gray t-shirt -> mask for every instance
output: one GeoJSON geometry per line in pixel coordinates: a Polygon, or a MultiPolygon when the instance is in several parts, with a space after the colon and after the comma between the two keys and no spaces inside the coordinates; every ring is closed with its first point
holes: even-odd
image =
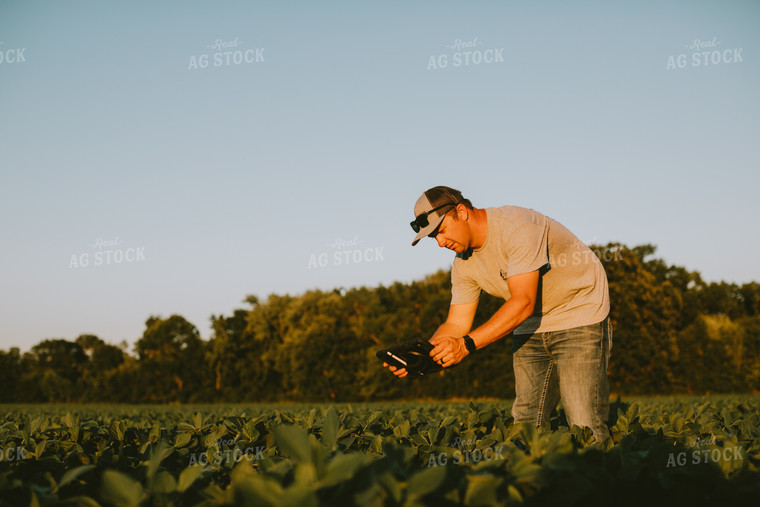
{"type": "Polygon", "coordinates": [[[514,334],[554,331],[592,324],[602,321],[609,314],[609,299],[607,277],[601,262],[589,248],[560,223],[533,210],[513,206],[486,209],[488,229],[485,243],[467,258],[460,254],[454,260],[451,276],[452,286],[452,304],[466,304],[478,299],[481,289],[492,295],[506,300],[511,297],[507,282],[508,277],[539,270],[539,290],[534,313],[514,330],[514,334]]]}

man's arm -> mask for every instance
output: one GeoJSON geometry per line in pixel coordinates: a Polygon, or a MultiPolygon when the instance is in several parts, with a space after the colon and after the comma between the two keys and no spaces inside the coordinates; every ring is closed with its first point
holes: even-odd
{"type": "MultiPolygon", "coordinates": [[[[478,299],[472,302],[464,304],[451,304],[447,319],[436,331],[430,340],[434,345],[437,337],[448,336],[462,336],[468,333],[471,328],[474,318],[478,303],[478,299]]],[[[408,374],[405,368],[397,368],[384,363],[383,366],[387,366],[397,377],[402,378],[408,374]]]]}
{"type": "Polygon", "coordinates": [[[470,331],[478,304],[478,299],[470,303],[462,304],[451,304],[447,319],[436,331],[431,338],[431,342],[436,338],[440,336],[462,336],[466,334],[470,331]]]}
{"type": "MultiPolygon", "coordinates": [[[[537,295],[539,271],[534,271],[510,277],[507,280],[511,296],[489,320],[469,334],[478,350],[507,335],[533,314],[537,295]]],[[[431,340],[435,347],[430,354],[434,360],[447,367],[458,363],[469,354],[461,337],[468,333],[472,323],[472,319],[466,329],[462,326],[447,326],[448,321],[440,327],[431,340]]],[[[472,313],[473,319],[475,313],[473,308],[472,313]]],[[[452,305],[452,307],[467,305],[452,305]]]]}

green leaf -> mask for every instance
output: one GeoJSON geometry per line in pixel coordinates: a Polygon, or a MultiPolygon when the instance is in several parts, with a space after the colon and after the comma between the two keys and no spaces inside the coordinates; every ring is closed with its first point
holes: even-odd
{"type": "Polygon", "coordinates": [[[355,494],[353,498],[353,505],[358,505],[364,507],[383,507],[385,504],[384,500],[388,498],[387,494],[379,484],[375,483],[376,484],[370,484],[368,488],[355,494]]]}
{"type": "Polygon", "coordinates": [[[137,507],[142,499],[144,492],[141,485],[123,473],[113,470],[106,470],[103,475],[102,483],[100,488],[101,498],[107,503],[113,504],[116,507],[137,507]]]}
{"type": "Polygon", "coordinates": [[[174,492],[177,487],[176,479],[166,470],[162,470],[157,473],[153,479],[151,485],[151,491],[155,493],[163,493],[165,494],[174,492]]]}
{"type": "Polygon", "coordinates": [[[81,475],[86,473],[95,468],[95,465],[84,465],[67,471],[62,477],[56,488],[56,490],[64,486],[77,478],[81,475]]]}
{"type": "Polygon", "coordinates": [[[355,475],[366,459],[363,454],[355,453],[350,454],[338,454],[328,463],[324,477],[319,482],[321,487],[331,486],[350,479],[355,475]]]}
{"type": "Polygon", "coordinates": [[[109,432],[120,442],[124,441],[125,431],[125,425],[124,421],[115,420],[110,423],[109,432]]]}
{"type": "Polygon", "coordinates": [[[521,504],[524,502],[523,497],[519,491],[515,486],[511,485],[508,486],[508,491],[509,499],[513,502],[521,504]]]}
{"type": "Polygon", "coordinates": [[[216,433],[207,433],[202,439],[202,446],[207,449],[212,448],[219,448],[217,443],[221,437],[216,433]]]}
{"type": "Polygon", "coordinates": [[[313,427],[316,420],[316,408],[312,408],[309,413],[306,420],[306,424],[308,428],[312,428],[313,427]]]}
{"type": "Polygon", "coordinates": [[[465,495],[464,504],[470,506],[491,505],[495,505],[499,504],[497,497],[496,491],[503,481],[503,479],[489,475],[469,475],[467,478],[469,483],[465,495]]]}
{"type": "Polygon", "coordinates": [[[159,422],[156,422],[151,429],[150,433],[149,434],[149,441],[153,442],[154,443],[158,441],[160,439],[161,435],[161,426],[159,422]]]}
{"type": "Polygon", "coordinates": [[[322,443],[330,450],[334,449],[337,439],[340,426],[339,420],[336,411],[331,405],[325,415],[325,421],[322,430],[322,443]]]}
{"type": "Polygon", "coordinates": [[[192,466],[182,470],[180,474],[178,484],[176,489],[181,493],[185,492],[201,475],[204,469],[200,466],[192,466]]]}
{"type": "MultiPolygon", "coordinates": [[[[281,504],[280,500],[283,493],[283,489],[279,483],[271,478],[255,475],[247,475],[237,472],[236,468],[232,475],[232,486],[235,498],[240,498],[240,505],[245,505],[269,507],[277,507],[281,504]]],[[[223,504],[227,503],[223,497],[213,504],[223,504]]],[[[204,496],[208,491],[204,490],[204,496]]]]}
{"type": "Polygon", "coordinates": [[[41,428],[42,422],[42,416],[39,416],[34,419],[30,421],[29,428],[29,432],[30,436],[34,436],[35,433],[41,428]]]}
{"type": "Polygon", "coordinates": [[[383,454],[382,445],[383,439],[381,435],[376,435],[373,439],[369,446],[369,449],[374,452],[378,454],[383,454]]]}
{"type": "Polygon", "coordinates": [[[322,475],[328,452],[326,448],[322,445],[314,434],[308,434],[308,437],[310,449],[310,455],[311,459],[310,463],[314,465],[318,473],[318,477],[322,475]]]}
{"type": "Polygon", "coordinates": [[[410,425],[408,418],[394,428],[394,435],[399,438],[405,437],[409,438],[410,425]]]}
{"type": "Polygon", "coordinates": [[[366,428],[377,421],[384,413],[383,411],[379,410],[373,413],[369,418],[364,425],[365,427],[366,428]]]}
{"type": "Polygon", "coordinates": [[[317,507],[319,503],[316,493],[307,486],[299,484],[294,484],[285,490],[279,500],[282,507],[317,507]]]}
{"type": "Polygon", "coordinates": [[[392,473],[388,472],[377,478],[378,482],[385,490],[390,496],[394,503],[397,504],[401,502],[402,493],[401,486],[395,478],[392,473]]]}
{"type": "Polygon", "coordinates": [[[68,411],[63,421],[69,432],[71,440],[75,442],[79,442],[79,436],[80,422],[79,417],[75,417],[68,411]]]}
{"type": "Polygon", "coordinates": [[[412,476],[407,483],[407,502],[413,501],[426,495],[436,490],[442,483],[446,474],[446,467],[433,466],[421,471],[412,476]]]}
{"type": "Polygon", "coordinates": [[[101,505],[90,497],[82,496],[74,496],[61,501],[57,505],[65,506],[66,505],[71,505],[77,507],[101,507],[101,505]]]}
{"type": "Polygon", "coordinates": [[[507,439],[508,431],[507,427],[504,422],[503,418],[500,417],[496,419],[495,423],[495,427],[499,430],[500,430],[503,436],[501,440],[505,440],[507,439]]]}
{"type": "Polygon", "coordinates": [[[311,463],[304,462],[296,464],[294,474],[294,483],[310,489],[317,481],[318,475],[316,467],[311,463]]]}
{"type": "Polygon", "coordinates": [[[356,440],[356,437],[352,436],[350,436],[350,437],[342,439],[339,443],[342,447],[342,449],[347,450],[349,450],[356,440]]]}
{"type": "Polygon", "coordinates": [[[39,460],[43,455],[46,447],[46,439],[42,439],[41,441],[37,443],[34,453],[36,458],[39,460]]]}
{"type": "Polygon", "coordinates": [[[64,417],[63,422],[66,427],[70,427],[75,426],[75,419],[71,412],[67,412],[65,416],[64,417]]]}
{"type": "Polygon", "coordinates": [[[636,421],[638,419],[639,415],[639,407],[638,402],[634,402],[628,409],[626,414],[627,418],[631,423],[636,421]]]}
{"type": "Polygon", "coordinates": [[[176,448],[180,448],[184,447],[189,444],[192,437],[192,433],[179,433],[176,437],[175,442],[173,446],[176,448]]]}
{"type": "Polygon", "coordinates": [[[418,433],[413,433],[415,434],[412,434],[410,439],[414,445],[418,446],[429,445],[429,443],[422,434],[418,433]]]}
{"type": "Polygon", "coordinates": [[[457,418],[453,416],[447,416],[441,423],[440,427],[446,427],[450,425],[455,422],[457,418]]]}
{"type": "Polygon", "coordinates": [[[241,434],[249,441],[253,443],[257,440],[260,435],[260,433],[256,427],[256,423],[252,420],[246,422],[242,429],[241,434]]]}
{"type": "Polygon", "coordinates": [[[518,433],[522,441],[528,448],[530,453],[534,453],[538,451],[537,449],[539,440],[538,435],[538,431],[534,424],[527,422],[518,424],[518,433]]]}
{"type": "Polygon", "coordinates": [[[161,462],[173,452],[173,448],[168,448],[164,441],[160,441],[156,447],[152,449],[151,455],[149,461],[146,474],[146,478],[151,481],[157,470],[161,462]]]}
{"type": "Polygon", "coordinates": [[[431,445],[435,445],[438,437],[440,433],[440,428],[436,426],[435,426],[428,428],[428,435],[429,441],[431,445]]]}
{"type": "Polygon", "coordinates": [[[288,456],[298,462],[307,463],[311,463],[311,455],[308,434],[305,429],[292,425],[279,425],[274,427],[273,432],[277,446],[283,454],[288,456]]]}

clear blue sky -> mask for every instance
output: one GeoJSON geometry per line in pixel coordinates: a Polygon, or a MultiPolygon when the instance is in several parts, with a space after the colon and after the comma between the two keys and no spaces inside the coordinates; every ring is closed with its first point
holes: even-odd
{"type": "Polygon", "coordinates": [[[411,206],[424,189],[441,184],[458,188],[479,207],[511,204],[534,208],[564,223],[584,241],[656,244],[660,258],[700,272],[707,281],[759,281],[760,85],[760,3],[752,1],[680,2],[192,2],[0,1],[0,298],[0,350],[16,346],[25,351],[45,338],[73,338],[90,332],[112,343],[139,339],[149,315],[182,314],[209,337],[209,317],[245,307],[244,296],[410,281],[451,265],[452,256],[428,239],[412,249],[411,206]],[[107,250],[120,250],[123,262],[107,264],[107,250]]]}

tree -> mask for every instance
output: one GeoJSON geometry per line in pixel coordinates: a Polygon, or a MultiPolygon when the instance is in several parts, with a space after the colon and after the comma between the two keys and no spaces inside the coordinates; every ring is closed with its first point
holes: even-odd
{"type": "Polygon", "coordinates": [[[5,403],[19,401],[24,401],[23,394],[19,392],[21,387],[20,382],[22,370],[20,353],[18,347],[12,347],[9,352],[0,351],[0,384],[3,388],[0,392],[0,402],[5,403]]]}
{"type": "Polygon", "coordinates": [[[126,354],[122,348],[106,343],[95,335],[83,334],[78,337],[76,341],[89,359],[83,366],[82,378],[85,388],[83,398],[92,401],[121,401],[118,393],[122,388],[113,378],[120,366],[124,363],[126,354]]]}
{"type": "Polygon", "coordinates": [[[140,362],[139,373],[139,384],[144,394],[143,399],[154,402],[183,401],[195,401],[208,385],[206,381],[210,370],[204,361],[205,348],[198,331],[194,326],[179,315],[173,315],[166,319],[151,316],[146,322],[146,330],[135,346],[140,362]]]}
{"type": "Polygon", "coordinates": [[[248,317],[250,312],[242,309],[236,309],[231,317],[215,316],[211,318],[213,333],[208,349],[209,361],[213,368],[214,389],[216,396],[228,401],[240,401],[240,397],[244,392],[244,379],[246,368],[244,361],[249,360],[248,367],[254,366],[259,362],[255,358],[253,338],[248,329],[248,317]]]}
{"type": "Polygon", "coordinates": [[[79,344],[62,339],[48,339],[35,346],[31,349],[31,355],[36,361],[38,370],[42,372],[39,385],[42,392],[43,399],[48,402],[59,401],[73,401],[79,398],[79,394],[83,386],[81,379],[84,366],[87,361],[87,357],[79,344]]]}
{"type": "MultiPolygon", "coordinates": [[[[143,336],[135,344],[136,357],[128,353],[126,343],[114,347],[94,335],[82,334],[73,342],[62,339],[46,339],[23,355],[16,348],[0,353],[0,379],[6,388],[0,396],[0,401],[40,402],[89,400],[127,402],[269,401],[353,401],[490,396],[509,397],[515,395],[510,335],[457,366],[419,381],[399,380],[382,368],[374,353],[379,349],[408,339],[429,338],[447,316],[450,302],[450,271],[441,270],[415,282],[325,291],[315,290],[296,296],[270,294],[265,301],[248,295],[249,309],[237,309],[230,315],[210,316],[214,334],[208,342],[201,340],[197,329],[180,315],[148,318],[143,336]]],[[[698,273],[653,257],[657,248],[645,244],[631,248],[612,243],[592,248],[600,252],[608,278],[614,334],[609,372],[612,390],[631,394],[760,390],[760,284],[752,282],[739,285],[723,282],[705,283],[698,273]]],[[[477,327],[491,317],[504,302],[482,292],[472,327],[477,327]]]]}
{"type": "Polygon", "coordinates": [[[633,393],[656,393],[671,392],[676,380],[672,366],[677,357],[676,330],[683,304],[682,293],[665,277],[668,271],[658,262],[647,262],[645,258],[654,253],[655,247],[651,245],[644,245],[629,249],[617,243],[611,243],[603,247],[608,250],[621,249],[613,260],[604,262],[610,289],[611,318],[613,325],[613,344],[609,366],[611,390],[633,393]]]}

